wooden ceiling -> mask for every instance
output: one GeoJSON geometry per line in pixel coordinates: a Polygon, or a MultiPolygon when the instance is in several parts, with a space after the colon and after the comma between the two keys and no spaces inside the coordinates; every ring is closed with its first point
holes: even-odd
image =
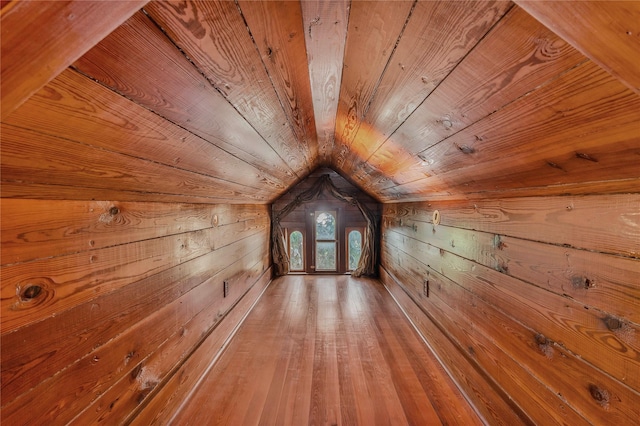
{"type": "Polygon", "coordinates": [[[640,2],[492,1],[177,1],[77,1],[2,1],[2,175],[4,196],[56,198],[106,197],[126,199],[208,202],[270,203],[319,166],[330,166],[381,202],[416,200],[626,192],[640,189],[640,2]]]}

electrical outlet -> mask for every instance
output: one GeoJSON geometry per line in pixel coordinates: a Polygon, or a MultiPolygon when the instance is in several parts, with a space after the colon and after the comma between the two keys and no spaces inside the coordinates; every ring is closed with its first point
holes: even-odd
{"type": "Polygon", "coordinates": [[[430,284],[428,279],[425,279],[423,282],[423,295],[427,297],[428,299],[429,295],[429,284],[430,284]]]}
{"type": "Polygon", "coordinates": [[[226,298],[229,293],[229,284],[228,280],[224,280],[223,283],[223,297],[225,297],[226,298]]]}

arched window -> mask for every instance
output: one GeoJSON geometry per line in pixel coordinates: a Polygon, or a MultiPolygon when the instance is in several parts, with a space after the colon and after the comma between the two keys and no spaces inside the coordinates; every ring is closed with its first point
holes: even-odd
{"type": "Polygon", "coordinates": [[[348,231],[347,243],[348,266],[348,270],[351,271],[355,270],[357,268],[362,252],[362,246],[363,244],[361,231],[357,229],[353,229],[348,231]]]}

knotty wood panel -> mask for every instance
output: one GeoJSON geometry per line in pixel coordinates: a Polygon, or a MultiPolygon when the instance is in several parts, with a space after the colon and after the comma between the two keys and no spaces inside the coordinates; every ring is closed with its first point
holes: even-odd
{"type": "MultiPolygon", "coordinates": [[[[51,256],[60,247],[75,251],[78,240],[73,236],[68,242],[54,243],[55,238],[65,239],[59,232],[51,232],[47,244],[37,243],[39,260],[2,267],[4,286],[6,274],[18,269],[49,279],[56,273],[49,270],[56,265],[69,269],[80,263],[73,259],[94,256],[94,261],[84,268],[86,273],[74,277],[75,294],[87,295],[51,312],[35,312],[44,305],[35,304],[30,309],[16,314],[31,314],[18,330],[5,320],[12,311],[2,306],[3,327],[11,326],[13,331],[3,328],[2,375],[3,420],[31,418],[37,424],[53,416],[70,420],[124,376],[124,383],[130,383],[129,374],[146,372],[133,388],[125,387],[109,404],[127,395],[139,403],[155,384],[151,372],[136,364],[148,356],[169,376],[176,363],[188,356],[202,333],[215,324],[268,267],[268,214],[265,206],[209,206],[210,212],[203,213],[202,206],[176,204],[173,215],[176,225],[167,224],[169,205],[158,209],[154,220],[154,209],[147,210],[138,234],[131,223],[126,224],[133,237],[124,236],[122,231],[113,233],[122,237],[121,243],[114,239],[115,245],[64,256],[51,256]],[[159,345],[173,335],[177,341],[185,342],[184,333],[180,328],[201,311],[197,324],[205,328],[185,340],[191,342],[162,350],[159,345]],[[161,246],[166,241],[170,247],[162,251],[147,271],[138,270],[135,265],[149,262],[144,246],[161,246]],[[179,211],[200,213],[193,226],[201,229],[180,231],[187,217],[182,217],[179,211]],[[171,235],[149,238],[147,226],[155,222],[171,235]],[[105,251],[122,253],[113,257],[111,264],[100,266],[105,251]],[[231,281],[230,297],[222,298],[222,280],[231,281]],[[220,298],[223,309],[216,311],[215,305],[206,304],[211,297],[220,298]],[[110,275],[110,279],[94,287],[90,285],[110,275]],[[31,401],[39,401],[38,409],[30,410],[31,401]],[[217,215],[217,226],[210,222],[217,215]],[[40,274],[34,264],[41,264],[40,274]],[[177,261],[160,260],[173,257],[177,261]],[[149,337],[140,342],[138,336],[149,337]],[[187,239],[198,244],[186,244],[187,239]],[[59,387],[61,392],[50,391],[59,387]],[[125,256],[129,263],[121,262],[125,256]]],[[[17,218],[13,221],[24,236],[45,235],[52,223],[55,229],[78,230],[61,218],[50,221],[43,220],[28,224],[30,215],[24,215],[22,225],[17,218]]],[[[112,419],[119,421],[131,414],[128,406],[112,419]]],[[[73,210],[75,206],[65,206],[59,201],[59,211],[73,210]]],[[[134,213],[126,210],[119,215],[135,218],[134,213]]],[[[46,291],[33,295],[36,302],[46,291]]],[[[132,205],[115,202],[124,208],[132,205]]]]}
{"type": "Polygon", "coordinates": [[[310,81],[313,101],[316,130],[318,138],[319,153],[322,163],[326,163],[330,160],[334,143],[336,118],[342,77],[344,56],[350,4],[348,0],[336,1],[326,1],[322,0],[315,2],[305,1],[301,2],[310,81]]]}
{"type": "Polygon", "coordinates": [[[182,194],[187,190],[193,194],[210,198],[211,202],[220,201],[238,201],[238,197],[250,202],[267,202],[270,193],[268,189],[260,190],[220,179],[160,164],[144,159],[135,158],[115,152],[95,148],[63,139],[3,124],[2,163],[2,176],[6,179],[52,185],[73,185],[79,183],[83,186],[97,188],[112,189],[115,185],[120,189],[131,191],[176,194],[182,194]],[[86,167],[87,161],[91,164],[90,168],[86,167]]]}
{"type": "Polygon", "coordinates": [[[532,425],[534,424],[521,409],[512,402],[496,382],[491,379],[481,368],[477,368],[465,349],[458,346],[456,341],[452,340],[446,331],[441,328],[428,316],[428,312],[421,310],[399,283],[382,267],[380,273],[381,279],[385,286],[423,337],[424,341],[445,365],[448,372],[465,392],[467,397],[487,423],[503,425],[524,424],[532,425]]]}
{"type": "Polygon", "coordinates": [[[218,146],[266,172],[272,173],[289,183],[295,175],[289,166],[278,154],[233,107],[184,56],[173,44],[143,13],[139,12],[87,53],[74,64],[78,69],[161,116],[218,146]],[[153,70],[153,74],[149,76],[149,70],[153,70]]]}
{"type": "Polygon", "coordinates": [[[343,72],[336,121],[335,147],[333,151],[332,164],[339,169],[342,167],[361,122],[375,93],[377,86],[404,26],[415,3],[408,1],[386,2],[364,2],[356,1],[351,3],[343,72]]]}
{"type": "Polygon", "coordinates": [[[463,201],[443,203],[415,203],[384,206],[390,217],[406,215],[402,210],[415,211],[416,219],[427,221],[431,218],[434,210],[438,209],[441,214],[441,223],[448,226],[471,229],[562,246],[566,246],[603,253],[612,253],[638,259],[639,252],[637,243],[640,239],[640,226],[638,222],[637,213],[640,206],[640,196],[636,194],[621,194],[568,197],[540,197],[477,201],[463,201]]]}
{"type": "Polygon", "coordinates": [[[417,153],[494,112],[569,69],[586,60],[582,55],[518,7],[513,7],[486,35],[393,134],[369,159],[367,168],[356,171],[354,179],[366,189],[371,185],[383,187],[382,183],[391,180],[399,182],[398,172],[406,168],[424,172],[422,162],[429,163],[437,158],[418,158],[417,153]],[[366,171],[375,176],[365,175],[366,171]]]}
{"type": "Polygon", "coordinates": [[[5,117],[90,48],[117,27],[149,0],[140,0],[102,3],[78,0],[64,2],[14,1],[5,8],[3,3],[0,25],[3,29],[1,42],[2,60],[1,72],[2,116],[5,117]],[[38,42],[25,42],[25,38],[31,34],[37,35],[38,42]]]}
{"type": "Polygon", "coordinates": [[[496,234],[472,231],[440,225],[435,227],[414,221],[415,215],[403,221],[404,226],[393,226],[394,231],[408,238],[417,239],[436,248],[445,250],[497,270],[505,271],[510,275],[532,284],[541,286],[544,282],[544,288],[561,296],[570,297],[587,305],[626,319],[640,324],[640,313],[637,308],[637,302],[640,298],[640,288],[634,284],[640,280],[640,260],[565,247],[552,245],[496,234]]]}
{"type": "Polygon", "coordinates": [[[626,386],[604,374],[536,331],[521,325],[495,308],[402,251],[397,247],[389,246],[389,253],[394,257],[399,253],[403,260],[399,263],[393,262],[394,273],[409,285],[405,289],[439,322],[480,365],[492,375],[500,378],[500,384],[537,424],[544,423],[553,418],[556,423],[577,424],[605,423],[612,419],[621,424],[632,424],[638,413],[638,407],[633,403],[640,395],[626,386]],[[421,280],[415,276],[427,276],[430,282],[429,298],[423,296],[421,280]],[[596,387],[599,392],[607,392],[610,396],[606,402],[596,400],[592,395],[596,387]]]}
{"type": "Polygon", "coordinates": [[[213,144],[177,126],[73,71],[67,70],[26,102],[24,106],[3,121],[25,128],[122,153],[136,158],[147,159],[177,168],[217,177],[221,179],[257,188],[266,187],[276,191],[284,189],[284,184],[275,171],[263,171],[238,158],[242,154],[230,145],[218,140],[213,144]]]}
{"type": "Polygon", "coordinates": [[[318,145],[308,68],[302,14],[300,2],[280,1],[259,2],[239,0],[237,3],[250,30],[269,76],[287,116],[289,123],[297,139],[299,150],[305,155],[311,171],[318,165],[318,145]]]}
{"type": "Polygon", "coordinates": [[[181,364],[176,372],[171,377],[146,404],[132,414],[128,420],[132,420],[132,424],[147,424],[170,423],[176,413],[191,396],[204,376],[226,348],[230,340],[267,287],[271,280],[269,272],[264,272],[253,286],[238,303],[234,308],[211,333],[205,336],[201,344],[192,355],[181,364]]]}
{"type": "Polygon", "coordinates": [[[225,246],[235,241],[257,234],[261,239],[268,230],[268,221],[266,217],[258,222],[240,222],[236,224],[185,233],[158,239],[147,240],[64,256],[44,259],[4,267],[2,273],[2,307],[3,311],[2,334],[13,331],[32,322],[36,322],[81,303],[86,303],[94,298],[117,289],[122,286],[160,272],[166,269],[225,246]],[[32,285],[38,285],[43,293],[34,299],[24,297],[32,285]]]}
{"type": "Polygon", "coordinates": [[[315,161],[304,145],[300,145],[289,123],[294,122],[293,112],[291,108],[283,109],[258,52],[244,21],[235,3],[228,1],[207,1],[188,2],[151,2],[144,9],[151,18],[160,26],[176,45],[182,49],[189,58],[214,86],[276,150],[298,175],[302,176],[310,171],[308,161],[315,161]]]}
{"type": "Polygon", "coordinates": [[[1,206],[2,212],[1,232],[2,238],[2,263],[9,264],[28,261],[53,254],[57,256],[192,231],[253,219],[265,218],[268,213],[262,205],[207,205],[100,201],[25,200],[4,199],[1,206]]]}
{"type": "MultiPolygon", "coordinates": [[[[3,406],[3,421],[12,422],[18,419],[42,423],[50,421],[62,422],[69,421],[121,378],[126,377],[127,382],[134,381],[130,389],[125,389],[124,396],[133,391],[139,403],[146,394],[150,393],[185,354],[178,350],[186,351],[187,355],[205,334],[210,330],[253,283],[248,281],[236,282],[231,285],[241,292],[222,298],[222,281],[226,278],[231,278],[247,265],[239,264],[240,268],[231,265],[218,273],[226,276],[212,278],[170,303],[161,307],[150,315],[104,345],[68,367],[63,373],[41,383],[11,403],[3,406]],[[167,357],[171,362],[164,371],[146,363],[155,350],[162,350],[162,357],[167,357]],[[182,337],[187,342],[174,348],[165,346],[167,337],[175,339],[182,337]],[[197,315],[208,316],[209,321],[201,324],[199,329],[194,327],[192,321],[197,315]],[[25,414],[25,408],[37,406],[25,414]]],[[[241,256],[255,262],[256,253],[247,252],[241,256]]],[[[258,257],[265,252],[265,247],[257,247],[258,257]]],[[[117,422],[123,419],[112,418],[117,422]]]]}
{"type": "Polygon", "coordinates": [[[549,84],[437,144],[419,153],[420,157],[434,164],[422,168],[419,181],[415,181],[416,173],[402,172],[393,178],[399,182],[414,181],[403,189],[412,193],[418,185],[427,188],[433,174],[437,181],[445,181],[451,189],[467,192],[480,191],[493,186],[502,189],[517,187],[629,178],[637,177],[634,156],[640,146],[638,131],[640,119],[640,98],[591,62],[586,62],[549,84]]]}
{"type": "MultiPolygon", "coordinates": [[[[149,402],[153,405],[156,399],[161,401],[165,398],[159,393],[164,393],[165,386],[176,379],[181,380],[183,376],[181,373],[176,374],[176,366],[184,362],[189,363],[192,356],[196,354],[200,343],[210,338],[208,332],[220,335],[227,329],[232,329],[245,314],[247,303],[249,306],[270,280],[271,273],[268,267],[268,256],[264,256],[263,259],[247,270],[247,256],[224,271],[225,276],[233,276],[231,291],[244,291],[247,285],[253,285],[230,311],[203,309],[168,339],[153,353],[141,361],[134,369],[142,368],[155,373],[160,379],[153,389],[145,389],[139,381],[132,381],[126,374],[116,384],[94,401],[74,420],[74,424],[104,423],[132,417],[149,402]],[[246,269],[241,275],[233,275],[235,268],[246,269]]],[[[215,282],[209,284],[220,290],[223,281],[215,282]]],[[[216,357],[209,353],[210,360],[216,357]]],[[[170,396],[166,401],[171,401],[170,396]]],[[[178,367],[183,370],[184,366],[178,367]]]]}
{"type": "Polygon", "coordinates": [[[416,3],[385,71],[383,75],[351,146],[351,155],[341,169],[350,174],[362,160],[368,160],[370,156],[414,111],[447,76],[458,63],[484,37],[486,32],[512,7],[512,3],[507,1],[463,2],[444,2],[422,1],[416,3]]]}
{"type": "Polygon", "coordinates": [[[640,38],[637,24],[640,20],[640,4],[635,1],[610,1],[605,3],[596,1],[580,2],[573,6],[561,1],[547,2],[543,3],[535,1],[515,0],[517,4],[537,19],[562,37],[609,72],[619,79],[631,89],[640,95],[640,76],[637,71],[640,47],[640,38]],[[599,37],[592,37],[597,33],[599,37]]]}
{"type": "Polygon", "coordinates": [[[636,401],[640,395],[640,380],[637,357],[638,347],[632,336],[638,334],[636,282],[640,276],[640,264],[632,247],[637,240],[635,214],[638,201],[635,195],[500,200],[498,209],[495,201],[444,203],[412,203],[385,205],[382,261],[411,294],[411,298],[458,340],[461,350],[470,353],[528,414],[540,420],[551,410],[559,416],[568,416],[570,407],[590,422],[603,422],[608,416],[623,424],[638,416],[636,401]],[[617,256],[606,255],[607,237],[597,237],[602,228],[624,247],[617,256]],[[576,220],[555,226],[549,224],[577,211],[576,220]],[[436,207],[442,215],[442,225],[431,224],[431,214],[436,207]],[[521,393],[523,387],[530,389],[542,385],[535,398],[521,393]],[[422,279],[430,280],[430,297],[425,296],[422,279]],[[513,361],[509,378],[502,376],[502,370],[513,361]],[[601,219],[621,220],[622,228],[601,219]],[[588,240],[589,251],[575,249],[588,240]],[[541,399],[545,389],[551,389],[554,394],[541,399]],[[518,372],[518,365],[528,365],[527,372],[518,372]],[[555,392],[563,395],[564,402],[555,400],[555,392]],[[474,220],[465,219],[464,211],[474,216],[474,220]],[[550,356],[545,365],[539,359],[550,356]],[[527,374],[533,374],[530,383],[527,374]]]}
{"type": "Polygon", "coordinates": [[[437,362],[426,349],[392,300],[380,284],[370,280],[358,280],[341,277],[317,278],[287,277],[273,282],[240,329],[235,339],[173,421],[177,423],[197,423],[213,418],[200,407],[210,407],[214,420],[226,424],[257,424],[261,421],[280,424],[367,424],[379,422],[394,424],[477,424],[481,423],[437,362]],[[256,344],[272,349],[268,351],[255,351],[256,344]]]}

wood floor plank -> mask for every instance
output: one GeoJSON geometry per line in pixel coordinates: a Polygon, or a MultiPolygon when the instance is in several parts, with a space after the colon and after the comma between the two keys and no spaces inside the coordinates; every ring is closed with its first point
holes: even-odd
{"type": "Polygon", "coordinates": [[[305,424],[357,425],[394,424],[481,424],[480,420],[417,334],[388,293],[378,281],[340,276],[333,277],[287,276],[274,281],[250,314],[225,352],[173,420],[177,424],[237,424],[248,425],[277,424],[282,425],[305,424]]]}

